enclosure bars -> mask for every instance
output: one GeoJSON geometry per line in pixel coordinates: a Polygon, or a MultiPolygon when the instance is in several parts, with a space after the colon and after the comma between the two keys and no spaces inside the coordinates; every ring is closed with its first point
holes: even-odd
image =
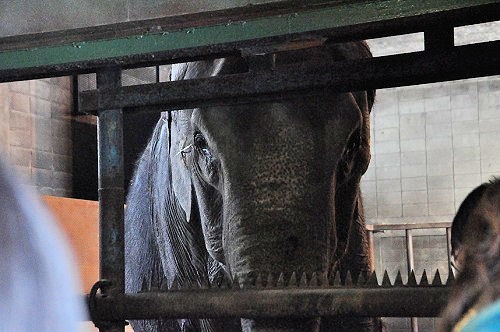
{"type": "MultiPolygon", "coordinates": [[[[414,255],[413,246],[412,229],[406,229],[405,232],[406,245],[407,261],[407,266],[408,274],[409,276],[412,271],[414,271],[414,255]]],[[[411,331],[414,332],[418,332],[418,323],[416,317],[411,317],[410,321],[411,327],[411,331]]]]}
{"type": "MultiPolygon", "coordinates": [[[[181,27],[168,28],[155,34],[148,34],[149,20],[137,30],[111,29],[109,34],[94,34],[99,28],[85,30],[87,34],[73,31],[74,40],[64,38],[59,43],[53,34],[44,39],[37,35],[25,38],[18,44],[0,43],[0,81],[7,81],[64,75],[70,73],[94,72],[115,64],[121,68],[178,62],[187,60],[241,53],[242,48],[263,47],[270,52],[283,48],[280,44],[305,35],[325,36],[337,41],[347,41],[423,31],[431,27],[436,32],[426,31],[426,51],[418,54],[387,57],[345,65],[340,78],[325,81],[331,85],[355,89],[387,87],[388,82],[393,86],[499,74],[499,42],[495,42],[459,47],[438,42],[441,24],[447,24],[455,26],[497,20],[500,12],[498,2],[485,0],[470,1],[460,0],[443,1],[345,1],[334,1],[311,14],[321,14],[324,20],[312,20],[308,13],[294,17],[271,14],[272,18],[261,17],[245,25],[232,23],[226,27],[227,16],[212,25],[206,22],[194,33],[192,21],[181,27]],[[216,46],[211,38],[200,38],[199,34],[215,28],[222,32],[216,46]],[[272,22],[266,30],[254,30],[255,34],[244,33],[264,21],[272,22]],[[294,28],[273,34],[279,24],[294,28]],[[335,7],[336,16],[332,20],[328,6],[335,7]],[[469,56],[468,62],[459,62],[464,53],[469,56]],[[338,15],[348,8],[353,15],[338,15]],[[420,75],[424,70],[429,75],[424,81],[420,75]],[[117,30],[129,32],[116,37],[117,30]],[[229,36],[240,36],[239,40],[229,40],[229,36]],[[195,45],[185,46],[194,41],[203,41],[195,45]],[[325,23],[311,28],[312,23],[325,23]],[[371,66],[375,70],[363,71],[371,66]],[[179,44],[172,42],[172,36],[179,44]],[[296,22],[308,22],[301,25],[296,22]],[[158,48],[146,48],[152,45],[158,48]]],[[[104,97],[95,98],[97,112],[100,116],[100,159],[103,183],[100,192],[101,200],[101,211],[102,267],[101,277],[110,279],[114,285],[101,291],[105,294],[97,297],[97,319],[114,322],[133,317],[137,312],[127,312],[127,306],[135,302],[142,311],[152,310],[157,315],[169,316],[178,308],[171,301],[181,294],[183,299],[195,301],[202,296],[206,300],[236,293],[232,290],[216,292],[201,291],[173,292],[166,294],[122,294],[123,276],[123,264],[117,264],[123,257],[122,218],[123,208],[123,183],[116,180],[122,177],[120,162],[122,153],[118,138],[121,134],[121,113],[115,110],[126,106],[114,104],[103,105],[104,97]],[[121,313],[113,310],[114,305],[119,306],[121,313]],[[115,152],[114,161],[103,159],[112,157],[115,152]]],[[[325,315],[339,313],[345,306],[335,307],[344,300],[346,306],[357,306],[359,315],[368,312],[362,304],[376,300],[372,289],[355,288],[351,290],[329,289],[320,291],[299,289],[242,291],[235,298],[252,298],[261,307],[252,313],[266,315],[265,301],[279,298],[272,294],[293,295],[296,302],[308,299],[324,310],[325,315]],[[360,302],[349,302],[355,292],[360,302]]],[[[417,293],[403,292],[401,285],[394,288],[377,289],[385,304],[370,307],[371,313],[397,309],[398,303],[393,303],[395,295],[405,300],[417,293]]],[[[439,291],[446,292],[443,288],[422,287],[416,289],[420,299],[439,291]]],[[[202,307],[194,307],[200,303],[192,302],[181,308],[184,316],[191,315],[190,310],[207,308],[206,301],[202,307]]],[[[416,303],[410,314],[428,310],[425,303],[416,303]]],[[[108,93],[120,92],[116,73],[108,93]]],[[[312,305],[300,313],[305,315],[318,313],[312,305]]],[[[228,314],[247,315],[236,306],[228,314]]],[[[191,99],[186,102],[206,103],[203,99],[191,99]]],[[[301,8],[290,8],[286,14],[292,14],[301,8]]],[[[191,93],[201,86],[194,84],[190,89],[191,93]]],[[[278,96],[284,90],[270,91],[278,96]]],[[[115,324],[111,329],[124,330],[115,324]]],[[[238,16],[242,23],[247,19],[243,16],[238,16]]],[[[440,305],[446,297],[441,293],[440,305]]],[[[144,96],[138,93],[136,101],[144,96]]],[[[265,89],[273,88],[270,83],[265,89]]],[[[215,308],[222,309],[219,303],[215,308]]]]}
{"type": "MultiPolygon", "coordinates": [[[[336,315],[402,317],[409,315],[424,317],[436,317],[446,303],[450,288],[442,286],[418,286],[413,275],[407,285],[400,284],[392,286],[387,276],[383,279],[382,286],[372,282],[355,286],[342,285],[321,287],[317,286],[290,286],[285,288],[249,286],[245,289],[200,289],[178,290],[119,295],[105,298],[96,297],[97,306],[94,315],[99,320],[147,319],[214,318],[250,318],[331,317],[336,315]]],[[[426,279],[420,283],[428,283],[426,279]]]]}
{"type": "MultiPolygon", "coordinates": [[[[414,305],[413,310],[402,304],[416,298],[435,299],[439,308],[446,302],[447,289],[428,287],[425,280],[424,287],[413,289],[406,289],[401,285],[381,291],[367,288],[316,290],[292,289],[243,291],[237,295],[233,290],[216,292],[198,291],[174,291],[166,293],[122,294],[118,292],[105,297],[100,296],[96,298],[97,308],[94,312],[96,320],[122,321],[125,317],[129,319],[166,317],[170,318],[183,317],[212,317],[217,309],[226,316],[263,317],[267,315],[286,316],[301,315],[305,317],[309,315],[332,315],[346,313],[361,315],[373,314],[389,316],[404,307],[404,313],[416,316],[430,312],[425,303],[410,303],[414,305]],[[271,312],[265,304],[288,299],[297,301],[289,304],[287,312],[271,312]],[[292,303],[307,303],[301,310],[293,311],[298,307],[292,303]],[[183,298],[187,303],[176,305],[173,300],[183,298]],[[248,299],[254,302],[251,307],[245,307],[248,299]],[[206,302],[212,305],[212,309],[207,309],[206,302]],[[197,302],[200,298],[204,299],[203,305],[197,302]],[[394,301],[395,293],[400,301],[394,301]],[[232,298],[243,302],[231,302],[232,298]],[[379,297],[384,304],[376,302],[379,297]],[[228,303],[232,304],[229,309],[225,307],[228,303]]],[[[337,79],[333,76],[334,85],[344,85],[339,89],[352,89],[369,86],[377,87],[386,84],[400,85],[404,82],[412,83],[419,82],[419,74],[431,67],[430,77],[436,81],[445,77],[461,78],[465,75],[483,75],[487,73],[498,73],[497,57],[498,42],[492,42],[485,48],[487,52],[476,55],[475,60],[481,59],[476,67],[471,61],[473,52],[482,46],[466,46],[441,50],[430,53],[423,52],[415,58],[419,62],[406,64],[413,76],[402,78],[407,72],[402,70],[404,59],[410,59],[412,55],[393,56],[385,58],[339,64],[339,68],[345,68],[341,72],[354,78],[350,81],[343,76],[337,79]],[[378,68],[377,79],[367,83],[363,81],[367,63],[378,68]],[[384,84],[384,76],[379,73],[392,64],[391,60],[398,60],[400,72],[391,71],[384,84]],[[466,50],[466,63],[470,63],[472,67],[460,68],[464,62],[460,62],[461,50],[466,50]],[[440,58],[429,64],[435,54],[445,58],[447,54],[455,55],[452,60],[440,58]],[[349,66],[353,71],[345,70],[349,66]],[[494,61],[488,65],[488,60],[494,61]],[[422,63],[427,66],[419,67],[422,63]]],[[[148,92],[146,86],[126,88],[114,87],[94,92],[97,97],[90,104],[94,110],[112,109],[139,104],[143,106],[160,104],[169,101],[155,93],[164,86],[155,86],[148,92]],[[130,91],[137,92],[125,106],[122,98],[130,91]],[[118,97],[118,102],[107,99],[106,94],[118,97]],[[141,87],[146,93],[140,92],[141,87]]],[[[204,103],[204,99],[195,94],[201,86],[207,86],[211,81],[194,80],[190,82],[182,82],[188,95],[180,102],[191,106],[204,103]]],[[[252,90],[250,94],[259,93],[280,94],[280,90],[272,90],[273,85],[269,84],[259,91],[252,90]]],[[[229,103],[242,96],[232,90],[224,102],[229,103]]],[[[287,86],[287,74],[277,81],[287,86]]],[[[434,305],[433,317],[439,312],[434,305]]],[[[327,79],[325,85],[333,84],[327,79]]],[[[170,107],[179,107],[179,103],[175,105],[170,107]]],[[[374,78],[368,74],[369,80],[374,78]]]]}
{"type": "MultiPolygon", "coordinates": [[[[123,295],[124,291],[124,184],[123,135],[123,115],[121,109],[107,109],[98,112],[98,180],[99,202],[99,214],[100,280],[108,280],[109,284],[103,283],[101,289],[101,295],[114,297],[123,295]]],[[[97,73],[97,89],[117,88],[121,86],[121,70],[117,68],[108,68],[97,73]]],[[[92,317],[94,322],[101,332],[124,332],[124,320],[118,321],[108,321],[104,322],[92,317]]]]}
{"type": "MultiPolygon", "coordinates": [[[[374,261],[374,232],[382,232],[386,230],[405,230],[406,257],[408,277],[414,270],[414,262],[413,239],[413,230],[418,229],[439,229],[446,228],[446,241],[447,255],[448,269],[449,273],[453,273],[451,263],[451,254],[450,250],[451,234],[451,222],[440,222],[438,223],[430,223],[416,224],[412,223],[400,224],[389,224],[367,225],[366,227],[368,235],[368,239],[371,250],[372,262],[374,261]]],[[[411,317],[411,331],[418,332],[418,325],[416,317],[411,317]]]]}

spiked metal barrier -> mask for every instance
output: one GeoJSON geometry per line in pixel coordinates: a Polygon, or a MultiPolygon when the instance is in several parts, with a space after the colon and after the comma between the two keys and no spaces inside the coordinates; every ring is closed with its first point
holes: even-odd
{"type": "MultiPolygon", "coordinates": [[[[393,284],[385,270],[381,285],[375,272],[368,276],[364,275],[353,277],[349,271],[343,279],[338,274],[327,276],[314,273],[308,275],[303,273],[299,279],[294,272],[287,278],[281,273],[276,280],[274,275],[261,275],[251,278],[237,276],[231,285],[223,283],[214,287],[204,284],[193,286],[180,285],[176,280],[173,285],[176,289],[166,289],[166,282],[162,282],[137,294],[116,295],[103,297],[97,294],[90,300],[93,319],[104,321],[117,321],[127,319],[190,318],[213,318],[232,317],[255,318],[300,317],[320,317],[343,315],[397,317],[437,317],[447,301],[449,290],[448,285],[455,279],[451,270],[445,285],[438,270],[430,284],[425,270],[418,284],[414,272],[410,273],[407,283],[403,283],[400,271],[393,284]]],[[[144,282],[145,289],[148,283],[144,282]]]]}

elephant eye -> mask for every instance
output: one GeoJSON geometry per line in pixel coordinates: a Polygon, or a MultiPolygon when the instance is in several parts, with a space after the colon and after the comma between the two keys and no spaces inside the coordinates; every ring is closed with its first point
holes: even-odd
{"type": "Polygon", "coordinates": [[[214,185],[218,182],[218,178],[217,174],[218,164],[204,136],[199,132],[194,132],[193,142],[195,153],[195,172],[203,179],[210,184],[214,185]]]}
{"type": "Polygon", "coordinates": [[[207,143],[206,140],[201,133],[197,132],[194,136],[194,144],[197,149],[203,153],[206,157],[210,157],[211,153],[207,143]]]}

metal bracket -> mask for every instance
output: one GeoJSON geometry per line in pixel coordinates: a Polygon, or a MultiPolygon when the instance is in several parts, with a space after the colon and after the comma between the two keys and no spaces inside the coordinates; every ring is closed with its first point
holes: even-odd
{"type": "Polygon", "coordinates": [[[108,280],[104,279],[96,282],[92,287],[90,292],[88,296],[88,305],[90,317],[92,321],[96,328],[103,329],[109,329],[121,323],[124,327],[130,323],[122,320],[110,321],[104,321],[99,318],[98,313],[98,301],[98,297],[97,292],[101,289],[100,298],[106,298],[108,297],[106,293],[108,289],[112,286],[112,282],[108,280]]]}

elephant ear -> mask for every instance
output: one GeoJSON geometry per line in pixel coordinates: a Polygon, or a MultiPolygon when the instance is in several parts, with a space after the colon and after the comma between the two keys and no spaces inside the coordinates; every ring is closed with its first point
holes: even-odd
{"type": "Polygon", "coordinates": [[[180,205],[185,213],[186,219],[189,223],[191,219],[192,193],[191,173],[189,167],[187,156],[192,147],[192,140],[190,120],[191,112],[187,111],[176,111],[170,112],[170,120],[165,116],[166,121],[170,121],[170,153],[172,189],[180,205]]]}
{"type": "MultiPolygon", "coordinates": [[[[192,132],[191,121],[192,110],[182,110],[178,111],[172,111],[168,114],[163,114],[164,121],[168,123],[169,133],[170,154],[172,190],[184,212],[188,223],[191,219],[192,197],[192,189],[191,174],[187,157],[192,148],[192,143],[193,137],[192,132]]],[[[200,66],[195,66],[187,64],[175,64],[171,66],[170,77],[170,81],[174,81],[188,79],[200,76],[200,66]]],[[[206,63],[201,70],[202,72],[207,70],[210,66],[206,63]]],[[[206,76],[206,74],[201,73],[201,76],[206,76]]]]}

